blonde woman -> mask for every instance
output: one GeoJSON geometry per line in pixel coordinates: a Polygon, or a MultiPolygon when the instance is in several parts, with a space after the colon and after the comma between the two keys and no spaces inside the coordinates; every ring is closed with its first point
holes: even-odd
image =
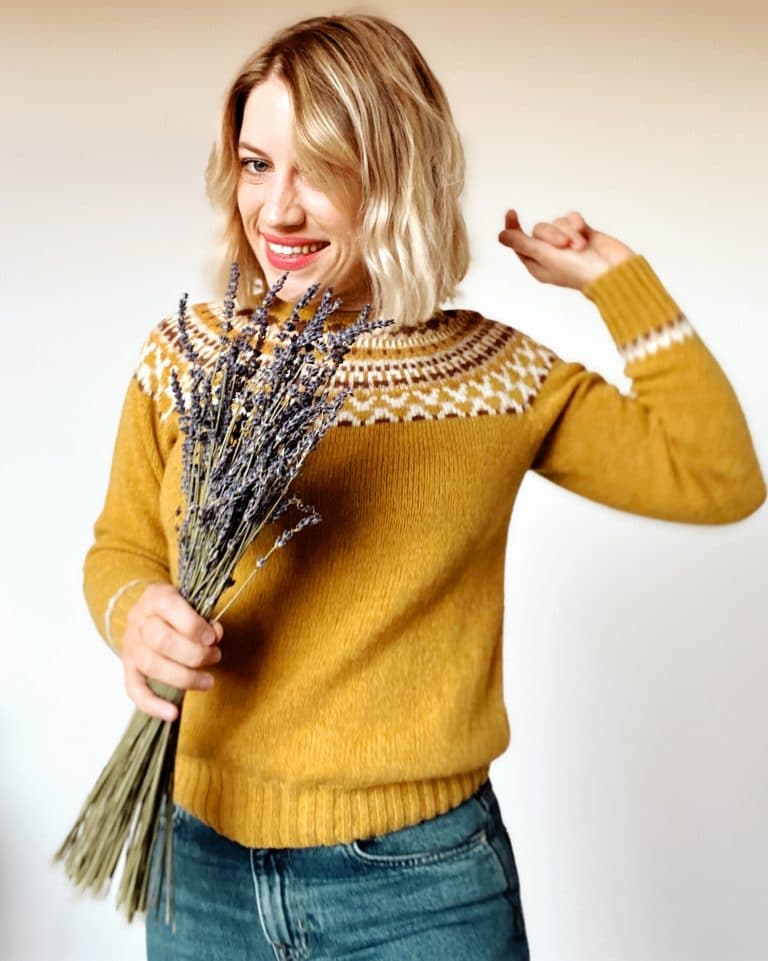
{"type": "MultiPolygon", "coordinates": [[[[740,405],[717,362],[644,257],[573,212],[524,232],[514,210],[500,211],[500,240],[540,282],[573,288],[595,303],[634,384],[629,395],[522,332],[476,312],[447,307],[468,267],[469,251],[459,200],[465,178],[462,148],[442,87],[406,33],[380,17],[351,15],[308,19],[279,32],[248,58],[229,89],[207,172],[209,196],[224,217],[219,284],[223,295],[233,259],[242,268],[237,317],[247,317],[267,287],[289,271],[270,323],[280,325],[311,282],[330,284],[345,303],[331,323],[348,324],[365,302],[396,324],[360,338],[338,371],[336,387],[353,386],[337,422],[304,468],[294,490],[324,517],[272,558],[215,627],[197,615],[174,587],[174,533],[182,451],[167,374],[182,362],[171,314],[151,329],[125,399],[107,495],[85,563],[85,593],[97,627],[122,659],[127,693],[147,714],[174,719],[178,710],[149,691],[148,676],[187,690],[176,765],[174,821],[176,927],[150,914],[146,942],[150,961],[269,959],[521,961],[529,956],[517,865],[488,771],[510,742],[501,675],[505,543],[516,493],[527,469],[609,507],[657,518],[701,524],[727,524],[747,517],[764,502],[767,490],[740,405]]],[[[220,301],[194,305],[189,328],[200,346],[214,344],[220,301]]],[[[236,575],[245,576],[267,542],[256,541],[236,575]]]]}

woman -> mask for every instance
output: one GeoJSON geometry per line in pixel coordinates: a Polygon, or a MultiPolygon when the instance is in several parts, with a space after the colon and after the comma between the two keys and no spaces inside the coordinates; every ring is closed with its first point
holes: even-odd
{"type": "MultiPolygon", "coordinates": [[[[281,550],[216,623],[204,621],[173,586],[181,450],[168,377],[171,366],[182,364],[170,316],[152,329],[126,394],[106,499],[85,564],[84,590],[96,625],[122,659],[128,695],[148,714],[173,719],[178,710],[149,691],[148,676],[187,690],[176,765],[174,824],[176,929],[151,915],[146,922],[149,958],[357,958],[524,959],[528,950],[515,858],[488,772],[510,740],[502,683],[504,548],[516,493],[527,469],[584,496],[621,510],[686,523],[732,523],[752,514],[766,499],[766,486],[738,400],[718,364],[643,256],[571,213],[525,233],[512,209],[499,236],[537,280],[576,289],[595,303],[625,362],[634,390],[628,397],[579,363],[565,361],[528,335],[470,310],[442,308],[468,269],[468,242],[458,202],[465,176],[462,149],[443,90],[408,36],[384,19],[363,15],[307,19],[279,33],[248,59],[230,89],[208,169],[208,193],[224,215],[221,287],[233,259],[241,265],[240,313],[246,316],[281,273],[290,272],[270,322],[280,325],[311,282],[330,284],[345,303],[330,322],[348,324],[365,302],[396,324],[359,339],[338,372],[336,383],[355,390],[293,487],[324,519],[281,550]]],[[[219,303],[194,305],[189,329],[200,344],[212,343],[219,303]]],[[[264,546],[257,540],[234,578],[244,577],[264,546]]]]}

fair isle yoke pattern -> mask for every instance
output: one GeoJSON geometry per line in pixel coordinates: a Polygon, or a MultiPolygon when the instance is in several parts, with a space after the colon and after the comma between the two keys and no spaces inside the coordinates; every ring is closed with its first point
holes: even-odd
{"type": "MultiPolygon", "coordinates": [[[[440,311],[419,329],[392,333],[373,332],[362,334],[339,366],[331,382],[331,393],[347,387],[352,389],[337,417],[337,426],[364,426],[383,423],[524,412],[533,402],[559,356],[524,333],[471,310],[453,308],[440,311]]],[[[167,315],[155,326],[142,347],[135,372],[140,388],[155,400],[161,420],[166,420],[175,408],[169,372],[176,367],[185,400],[189,397],[188,363],[181,350],[177,317],[167,315]]],[[[197,303],[188,308],[187,326],[191,343],[206,369],[211,367],[220,348],[219,329],[223,306],[217,303],[197,303]]],[[[693,336],[694,330],[683,315],[618,348],[627,364],[693,336]]],[[[268,358],[275,345],[276,326],[270,323],[263,351],[268,358]]]]}
{"type": "Polygon", "coordinates": [[[455,309],[443,312],[417,332],[363,335],[338,370],[333,383],[334,388],[350,387],[353,391],[338,415],[337,425],[362,426],[385,422],[398,422],[523,412],[533,402],[557,356],[518,331],[501,324],[489,322],[475,312],[455,309]]]}
{"type": "MultiPolygon", "coordinates": [[[[385,334],[375,331],[360,335],[338,368],[331,382],[330,393],[349,387],[352,391],[338,414],[336,425],[363,426],[379,423],[503,413],[521,413],[532,404],[557,356],[551,351],[519,331],[469,310],[451,309],[441,311],[418,330],[385,334]]],[[[181,350],[177,317],[169,316],[162,319],[144,342],[135,372],[140,388],[154,398],[161,420],[167,419],[175,408],[169,372],[176,367],[185,401],[189,390],[188,363],[181,350]]],[[[219,347],[218,327],[223,306],[213,303],[197,303],[188,308],[187,327],[191,343],[206,368],[213,364],[219,347]]],[[[263,350],[267,358],[275,345],[275,325],[269,326],[263,350]]]]}

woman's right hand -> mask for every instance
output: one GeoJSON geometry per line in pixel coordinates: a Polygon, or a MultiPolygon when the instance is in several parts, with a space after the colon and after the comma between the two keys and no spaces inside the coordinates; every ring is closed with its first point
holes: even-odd
{"type": "Polygon", "coordinates": [[[172,721],[178,717],[178,707],[154,693],[147,684],[148,677],[183,690],[207,690],[213,685],[213,676],[201,669],[219,662],[222,653],[218,645],[224,629],[218,621],[213,624],[201,617],[172,584],[154,583],[149,585],[127,613],[127,623],[122,642],[122,658],[126,691],[137,707],[150,716],[172,721]]]}

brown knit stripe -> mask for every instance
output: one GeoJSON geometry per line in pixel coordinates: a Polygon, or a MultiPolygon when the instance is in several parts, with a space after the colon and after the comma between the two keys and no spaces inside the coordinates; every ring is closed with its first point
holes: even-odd
{"type": "Polygon", "coordinates": [[[697,335],[688,319],[683,313],[676,318],[665,322],[621,345],[619,349],[626,365],[642,360],[651,355],[697,335]]]}

